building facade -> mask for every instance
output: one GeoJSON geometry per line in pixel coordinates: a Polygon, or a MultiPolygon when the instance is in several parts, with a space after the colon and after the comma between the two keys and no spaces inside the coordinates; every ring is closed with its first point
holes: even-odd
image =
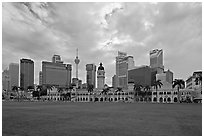
{"type": "Polygon", "coordinates": [[[71,86],[71,74],[72,68],[71,64],[67,64],[57,63],[42,61],[42,85],[50,85],[63,87],[67,87],[71,86]]]}
{"type": "Polygon", "coordinates": [[[133,102],[134,100],[134,96],[133,92],[123,91],[116,92],[112,90],[107,93],[109,94],[105,95],[103,94],[98,92],[90,93],[89,93],[85,90],[82,90],[78,91],[72,92],[72,97],[71,101],[76,102],[133,102]]]}
{"type": "Polygon", "coordinates": [[[17,86],[18,88],[19,84],[19,64],[17,63],[10,63],[9,65],[9,69],[10,83],[10,91],[12,88],[12,86],[17,86]]]}
{"type": "Polygon", "coordinates": [[[60,55],[54,55],[52,58],[52,63],[61,63],[62,65],[63,61],[61,61],[61,59],[60,55]]]}
{"type": "Polygon", "coordinates": [[[165,81],[171,84],[173,83],[173,72],[169,71],[171,70],[166,70],[168,71],[164,71],[163,73],[156,74],[156,76],[157,80],[161,80],[161,82],[164,82],[165,81]]]}
{"type": "MultiPolygon", "coordinates": [[[[197,72],[193,72],[192,76],[189,77],[186,81],[186,88],[187,90],[191,90],[192,91],[191,94],[191,100],[195,102],[196,102],[196,100],[200,102],[202,102],[202,75],[202,71],[195,71],[197,72]],[[201,80],[196,81],[196,78],[200,76],[201,78],[200,78],[201,80]]],[[[182,91],[181,94],[182,96],[182,91]]],[[[185,93],[183,94],[185,95],[185,93]]],[[[184,97],[185,100],[185,96],[184,97]]]]}
{"type": "Polygon", "coordinates": [[[21,59],[20,62],[20,87],[24,88],[25,91],[27,91],[28,86],[30,86],[34,87],[34,62],[30,59],[21,59]]]}
{"type": "Polygon", "coordinates": [[[88,64],[86,65],[87,77],[86,78],[87,86],[92,85],[93,85],[94,89],[96,86],[96,65],[94,64],[88,64]]]}
{"type": "Polygon", "coordinates": [[[42,71],[40,71],[39,74],[39,85],[40,85],[44,84],[42,82],[42,71]]]}
{"type": "Polygon", "coordinates": [[[10,83],[9,70],[4,70],[2,73],[2,89],[8,92],[8,91],[12,90],[10,88],[10,83]]]}
{"type": "Polygon", "coordinates": [[[160,49],[155,49],[151,51],[150,50],[149,56],[150,54],[150,60],[151,76],[151,84],[153,84],[156,80],[156,74],[159,74],[164,73],[163,57],[163,51],[162,49],[158,50],[160,49]]]}
{"type": "Polygon", "coordinates": [[[186,81],[186,88],[189,89],[195,89],[201,85],[195,81],[197,76],[200,75],[202,76],[202,72],[200,71],[196,71],[198,72],[193,72],[192,76],[189,77],[186,81]]]}
{"type": "Polygon", "coordinates": [[[97,77],[97,88],[99,89],[103,89],[105,84],[105,71],[103,65],[102,67],[102,63],[101,62],[99,68],[98,66],[97,77]]]}
{"type": "Polygon", "coordinates": [[[132,82],[130,83],[134,82],[134,84],[138,84],[144,86],[151,86],[151,70],[149,66],[143,66],[139,67],[136,67],[138,68],[128,70],[128,82],[132,82]]]}
{"type": "Polygon", "coordinates": [[[117,88],[116,83],[116,76],[115,74],[112,78],[112,86],[115,90],[117,88]]]}
{"type": "Polygon", "coordinates": [[[118,52],[118,56],[116,58],[116,87],[120,87],[126,89],[128,88],[128,69],[130,69],[134,68],[134,61],[133,56],[127,56],[127,53],[122,52],[118,52]]]}
{"type": "Polygon", "coordinates": [[[163,61],[163,50],[161,49],[162,50],[156,49],[151,51],[150,52],[150,66],[151,68],[155,68],[157,71],[157,73],[162,73],[164,68],[163,61]]]}

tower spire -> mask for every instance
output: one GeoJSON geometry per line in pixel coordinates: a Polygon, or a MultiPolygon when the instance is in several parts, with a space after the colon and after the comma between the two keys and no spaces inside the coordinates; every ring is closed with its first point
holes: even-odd
{"type": "Polygon", "coordinates": [[[76,65],[76,77],[78,80],[78,65],[80,61],[78,57],[78,47],[76,50],[76,57],[74,61],[76,65]]]}

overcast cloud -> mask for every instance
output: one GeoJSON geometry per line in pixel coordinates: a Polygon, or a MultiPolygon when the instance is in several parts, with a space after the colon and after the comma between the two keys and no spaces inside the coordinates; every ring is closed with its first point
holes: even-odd
{"type": "Polygon", "coordinates": [[[171,69],[174,73],[174,78],[181,78],[186,79],[195,71],[202,70],[202,3],[2,3],[2,39],[3,43],[2,50],[2,68],[6,69],[11,62],[18,62],[22,58],[30,58],[34,60],[35,64],[35,83],[38,84],[38,75],[41,68],[41,63],[43,60],[50,61],[54,54],[59,54],[65,63],[71,63],[73,68],[71,76],[75,77],[75,66],[74,61],[76,54],[76,48],[79,48],[79,57],[80,61],[79,68],[79,78],[85,82],[86,78],[85,64],[90,63],[94,63],[98,66],[101,61],[104,65],[106,73],[106,83],[111,85],[111,78],[115,73],[115,58],[117,55],[117,51],[122,51],[126,52],[130,55],[134,56],[135,66],[145,65],[149,65],[149,51],[156,48],[163,49],[164,53],[164,63],[165,69],[171,69]]]}

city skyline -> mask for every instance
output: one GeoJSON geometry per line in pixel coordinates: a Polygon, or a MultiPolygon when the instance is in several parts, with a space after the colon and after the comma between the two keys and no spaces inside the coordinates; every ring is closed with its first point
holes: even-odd
{"type": "Polygon", "coordinates": [[[174,78],[181,78],[185,80],[195,71],[202,70],[202,7],[201,3],[62,3],[3,3],[2,14],[2,70],[6,69],[10,63],[19,63],[21,58],[30,58],[34,61],[35,71],[35,84],[38,84],[39,78],[39,72],[42,68],[42,61],[51,61],[51,57],[55,54],[60,55],[65,64],[72,63],[72,75],[74,78],[76,70],[74,60],[76,56],[76,48],[78,48],[80,61],[79,68],[79,79],[86,83],[86,64],[93,63],[98,66],[101,61],[106,70],[106,75],[105,82],[110,86],[112,76],[115,75],[115,58],[117,55],[117,51],[121,51],[133,56],[136,66],[145,65],[149,65],[149,52],[154,49],[163,49],[163,54],[165,70],[169,69],[174,72],[174,78]]]}

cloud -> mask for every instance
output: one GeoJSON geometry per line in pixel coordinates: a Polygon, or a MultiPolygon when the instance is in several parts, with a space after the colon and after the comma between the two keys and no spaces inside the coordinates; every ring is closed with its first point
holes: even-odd
{"type": "Polygon", "coordinates": [[[149,64],[149,51],[155,48],[162,48],[164,51],[164,66],[174,71],[176,77],[184,78],[190,75],[194,70],[201,70],[202,42],[202,7],[201,3],[70,3],[41,3],[3,3],[2,16],[2,65],[4,70],[10,62],[19,62],[20,58],[32,58],[35,62],[35,83],[38,83],[38,74],[41,69],[41,61],[45,60],[50,61],[54,54],[59,54],[65,63],[71,63],[73,67],[73,77],[75,77],[75,66],[74,61],[76,54],[76,48],[78,48],[80,61],[79,68],[79,77],[86,83],[86,74],[85,65],[89,63],[94,63],[98,66],[101,61],[105,67],[106,75],[106,82],[111,85],[111,78],[115,73],[115,59],[118,50],[126,52],[130,55],[133,55],[137,66],[140,65],[149,64]]]}

